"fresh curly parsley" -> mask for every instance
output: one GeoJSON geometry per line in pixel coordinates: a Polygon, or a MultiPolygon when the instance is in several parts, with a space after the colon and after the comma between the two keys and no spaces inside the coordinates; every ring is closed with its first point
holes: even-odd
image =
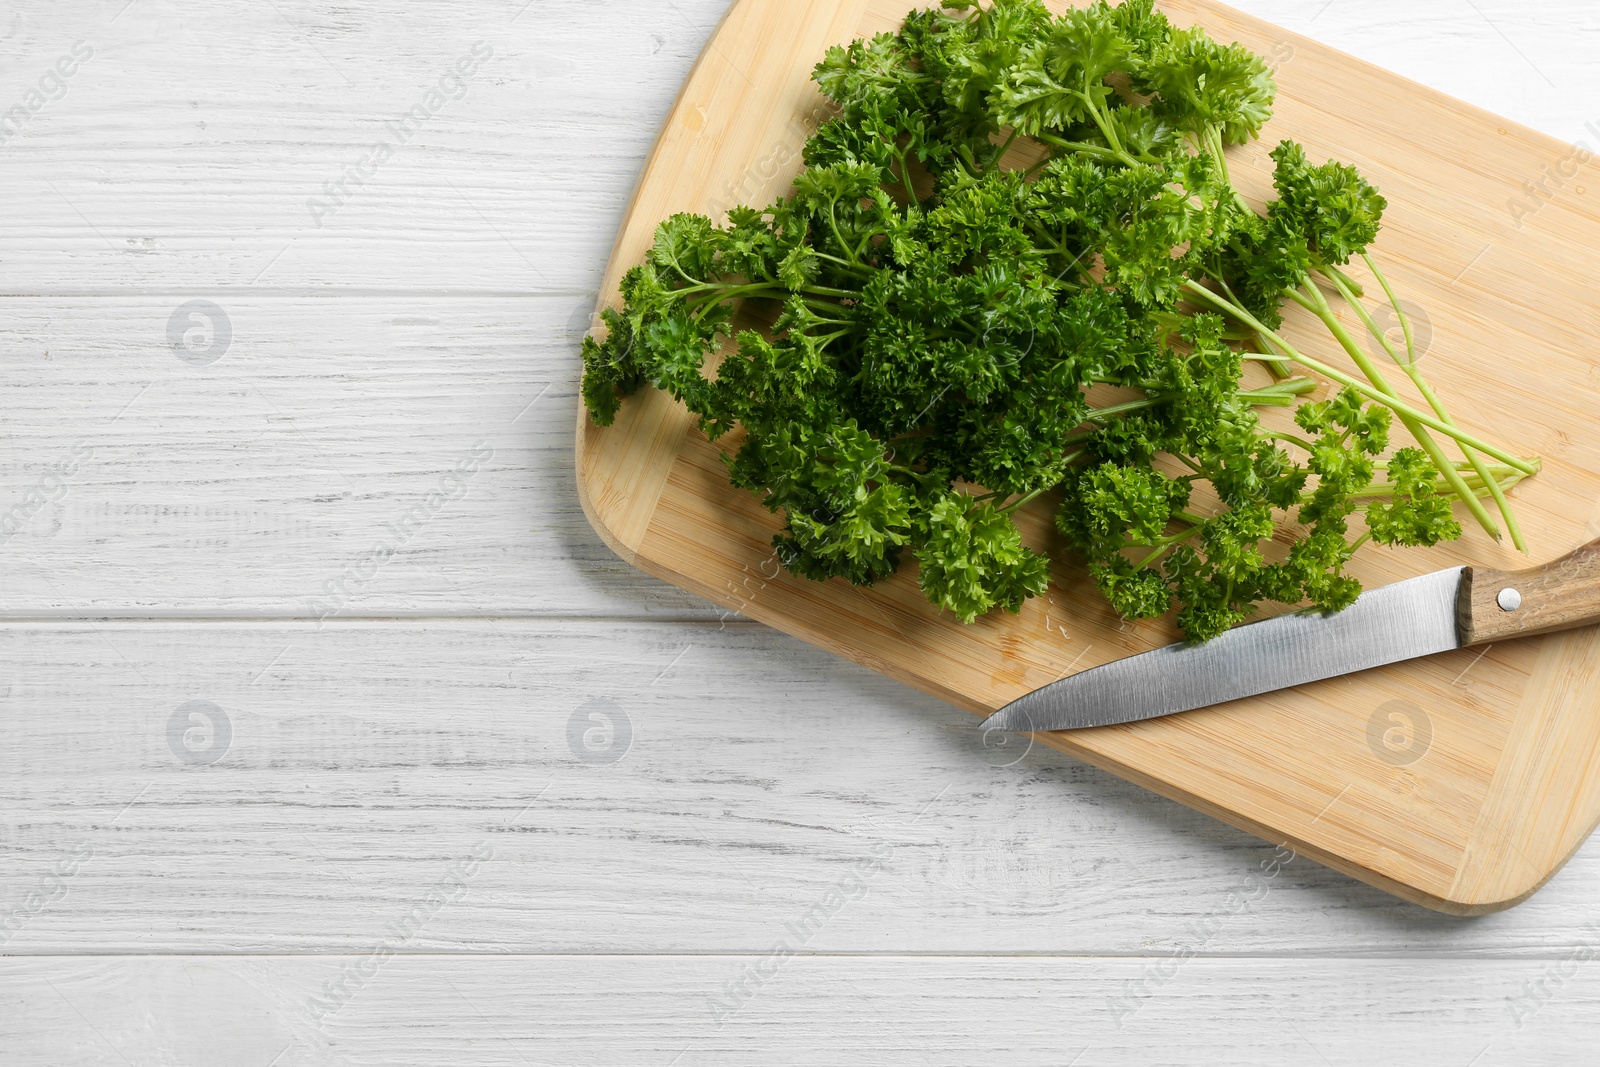
{"type": "Polygon", "coordinates": [[[779,557],[797,575],[872,585],[914,557],[927,599],[968,623],[999,607],[1015,612],[1049,585],[1049,559],[1024,541],[1014,514],[1046,493],[1060,496],[1057,527],[1117,611],[1132,620],[1176,614],[1187,637],[1202,641],[1242,622],[1266,601],[1343,609],[1361,592],[1344,568],[1362,544],[1429,545],[1461,536],[1457,502],[1498,538],[1488,500],[1522,546],[1505,490],[1538,467],[1459,430],[1422,378],[1401,303],[1369,254],[1387,203],[1352,167],[1314,163],[1290,141],[1275,150],[1277,198],[1259,214],[1231,186],[1224,149],[1254,139],[1270,117],[1276,86],[1260,57],[1168,22],[1147,0],[1096,4],[1055,17],[1035,0],[947,0],[943,9],[914,12],[899,31],[829,50],[814,79],[839,110],[810,140],[792,194],[763,209],[734,208],[723,226],[687,213],[665,221],[646,260],[624,277],[622,310],[605,311],[606,341],[586,340],[583,396],[596,422],[609,426],[627,395],[649,384],[685,403],[711,440],[728,437],[730,480],[785,517],[779,557]],[[1309,357],[1281,333],[1286,302],[1309,309],[1351,358],[1356,374],[1309,357]],[[1358,257],[1371,266],[1407,335],[1403,348],[1376,326],[1345,266],[1358,257]],[[1404,403],[1333,308],[1347,303],[1429,406],[1404,403]],[[1297,432],[1269,431],[1258,416],[1261,406],[1294,407],[1297,432]],[[1327,400],[1311,401],[1323,381],[1289,375],[1294,365],[1342,387],[1327,400]],[[1393,418],[1415,443],[1390,451],[1393,418]],[[764,317],[762,329],[735,326],[739,311],[764,317]]]}

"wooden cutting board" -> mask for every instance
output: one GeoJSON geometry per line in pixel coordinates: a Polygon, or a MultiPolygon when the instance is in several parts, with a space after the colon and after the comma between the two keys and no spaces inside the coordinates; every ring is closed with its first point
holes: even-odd
{"type": "MultiPolygon", "coordinates": [[[[1507,908],[1535,892],[1566,861],[1600,821],[1600,629],[1441,656],[1164,720],[1034,739],[1410,900],[1443,911],[1472,915],[1507,908]]],[[[1600,278],[1600,159],[1209,0],[1175,0],[1162,5],[1178,24],[1202,23],[1217,39],[1241,42],[1272,60],[1282,89],[1277,114],[1259,143],[1234,152],[1236,182],[1257,196],[1270,188],[1270,148],[1286,137],[1359,166],[1393,204],[1377,252],[1418,321],[1427,320],[1427,375],[1470,431],[1546,461],[1543,475],[1513,492],[1536,562],[1555,558],[1600,534],[1600,362],[1592,352],[1600,325],[1592,279],[1600,278]]],[[[625,561],[702,596],[982,715],[1060,677],[1174,640],[1170,621],[1125,625],[1110,610],[1051,532],[1050,506],[1042,500],[1023,517],[1028,539],[1058,559],[1052,591],[1015,617],[1002,614],[966,628],[925,603],[909,568],[873,590],[807,582],[781,572],[769,543],[779,524],[751,495],[730,489],[719,453],[669,398],[650,390],[628,401],[614,427],[601,430],[579,411],[578,478],[583,505],[597,531],[625,561]]],[[[827,111],[808,76],[828,45],[898,26],[908,0],[737,0],[694,69],[649,161],[615,249],[602,292],[612,301],[622,273],[641,259],[660,220],[681,210],[718,216],[734,203],[768,204],[799,172],[801,145],[827,111]]],[[[1470,523],[1464,541],[1434,550],[1365,549],[1352,572],[1373,586],[1459,563],[1512,567],[1529,564],[1470,523]]],[[[1289,335],[1328,361],[1345,360],[1316,324],[1290,317],[1289,335]]]]}

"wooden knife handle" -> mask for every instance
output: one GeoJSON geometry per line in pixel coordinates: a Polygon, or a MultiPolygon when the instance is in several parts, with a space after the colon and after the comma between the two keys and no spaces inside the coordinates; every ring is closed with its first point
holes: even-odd
{"type": "Polygon", "coordinates": [[[1600,623],[1600,539],[1548,565],[1522,571],[1510,572],[1468,567],[1458,600],[1458,620],[1464,646],[1480,645],[1507,639],[1556,632],[1600,623]]]}

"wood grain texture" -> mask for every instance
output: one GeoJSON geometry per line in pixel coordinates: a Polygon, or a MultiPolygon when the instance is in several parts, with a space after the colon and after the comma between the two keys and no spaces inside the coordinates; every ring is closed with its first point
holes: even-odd
{"type": "Polygon", "coordinates": [[[668,5],[598,4],[583,0],[475,0],[442,8],[370,2],[343,8],[316,0],[261,4],[224,0],[201,17],[175,0],[141,0],[122,17],[106,4],[29,1],[8,6],[6,52],[19,58],[0,79],[0,97],[9,109],[78,40],[94,51],[65,88],[3,145],[0,174],[13,209],[0,222],[0,278],[7,293],[137,290],[201,294],[236,288],[594,293],[608,246],[592,233],[615,231],[644,153],[724,3],[694,0],[668,5]],[[493,51],[457,88],[455,64],[481,42],[493,51]],[[407,134],[398,121],[420,103],[431,112],[407,134]]]}
{"type": "Polygon", "coordinates": [[[1476,645],[1558,632],[1600,623],[1600,540],[1543,566],[1514,572],[1472,568],[1466,574],[1460,602],[1460,627],[1465,645],[1476,645]]]}
{"type": "Polygon", "coordinates": [[[1108,775],[1043,746],[986,745],[963,712],[757,624],[554,620],[334,621],[316,623],[149,621],[0,624],[0,953],[355,953],[482,843],[495,853],[471,879],[472,892],[432,918],[411,945],[423,952],[755,952],[861,864],[882,857],[870,890],[808,943],[817,952],[1297,955],[1561,956],[1587,935],[1600,842],[1523,909],[1471,923],[1423,911],[1108,775]],[[208,722],[181,711],[195,700],[216,706],[208,722]]]}
{"type": "MultiPolygon", "coordinates": [[[[216,0],[203,18],[178,0],[139,0],[122,18],[110,3],[15,0],[0,17],[0,46],[16,61],[0,71],[0,100],[12,107],[78,39],[96,49],[60,99],[46,104],[0,152],[0,180],[12,209],[0,220],[0,292],[36,294],[123,291],[206,294],[242,288],[594,294],[645,154],[728,0],[673,0],[672,4],[567,0],[464,0],[444,8],[362,0],[341,7],[326,0],[216,0]],[[385,124],[406,112],[480,39],[496,50],[463,97],[445,105],[337,211],[317,222],[306,205],[385,137],[385,124]]],[[[1569,140],[1589,137],[1584,124],[1599,119],[1584,73],[1600,42],[1585,0],[1476,0],[1513,45],[1465,6],[1371,0],[1252,0],[1251,10],[1569,140]]]]}
{"type": "MultiPolygon", "coordinates": [[[[386,499],[419,501],[435,488],[442,463],[478,438],[460,414],[480,406],[491,421],[554,381],[544,401],[571,412],[578,365],[571,341],[586,325],[610,246],[644,157],[692,63],[727,6],[725,0],[680,0],[675,8],[543,1],[513,21],[522,3],[473,0],[446,14],[357,5],[334,17],[323,0],[279,2],[280,11],[232,0],[203,20],[173,1],[142,0],[117,22],[94,6],[25,0],[0,19],[0,42],[17,61],[0,73],[0,99],[15,100],[79,37],[98,46],[95,58],[0,151],[0,177],[13,208],[0,222],[0,390],[0,513],[18,504],[81,436],[97,444],[127,400],[154,383],[118,424],[138,429],[117,439],[114,482],[92,463],[73,497],[7,546],[0,584],[6,614],[302,614],[304,598],[344,572],[359,544],[389,520],[386,499]],[[321,228],[305,205],[478,39],[497,49],[466,97],[450,103],[321,228]],[[234,318],[234,348],[210,368],[184,365],[166,347],[167,316],[191,298],[215,301],[234,318]],[[323,462],[318,449],[361,484],[355,492],[323,462]],[[437,395],[452,408],[436,426],[426,405],[437,395]],[[609,42],[604,56],[580,45],[590,32],[609,42]],[[411,440],[438,443],[438,454],[418,455],[411,440]],[[172,48],[182,52],[182,77],[172,74],[172,48]]],[[[580,517],[570,478],[570,427],[531,413],[517,425],[551,444],[506,452],[536,483],[490,487],[487,477],[432,525],[453,546],[427,548],[428,565],[369,585],[351,614],[717,614],[696,598],[618,564],[580,517]]],[[[1556,93],[1486,21],[1452,31],[1446,58],[1423,37],[1461,19],[1422,5],[1275,0],[1258,10],[1573,139],[1587,137],[1586,91],[1556,93]]],[[[1582,86],[1586,43],[1600,43],[1581,2],[1547,0],[1526,12],[1479,3],[1552,80],[1582,86]]]]}
{"type": "Polygon", "coordinates": [[[0,1035],[11,1067],[85,1063],[272,1063],[276,1067],[613,1064],[744,1065],[953,1067],[1002,1061],[1022,1067],[1123,1063],[1176,1067],[1205,1063],[1276,1067],[1282,1064],[1404,1063],[1418,1067],[1508,1067],[1586,1062],[1600,1015],[1592,963],[1557,969],[1519,960],[1462,963],[1442,973],[1435,962],[1412,960],[1167,960],[1162,970],[1140,960],[774,957],[770,951],[747,956],[655,957],[395,957],[381,963],[362,955],[313,959],[186,957],[111,960],[78,957],[0,961],[0,996],[17,1009],[0,1015],[0,1035]],[[332,1014],[313,1014],[340,982],[351,993],[332,1014]],[[1331,1000],[1363,1020],[1359,1027],[1326,1008],[1331,1000]],[[1534,1000],[1523,989],[1541,981],[1551,994],[1534,1000]],[[1418,988],[1428,989],[1427,1014],[1418,1010],[1418,988]],[[727,992],[738,981],[752,994],[742,999],[727,992]]]}
{"type": "MultiPolygon", "coordinates": [[[[1600,363],[1574,343],[1541,343],[1593,333],[1592,278],[1600,267],[1600,213],[1582,194],[1521,217],[1502,206],[1524,176],[1572,155],[1571,148],[1220,5],[1184,0],[1166,5],[1173,16],[1277,58],[1282,89],[1276,117],[1261,141],[1236,153],[1234,175],[1249,196],[1270,190],[1269,147],[1286,136],[1359,165],[1389,196],[1392,205],[1379,252],[1435,323],[1430,378],[1468,427],[1544,456],[1546,475],[1516,494],[1531,542],[1539,555],[1580,542],[1600,486],[1600,428],[1592,401],[1600,363]],[[1544,414],[1525,425],[1494,417],[1510,402],[1544,414]],[[1514,376],[1504,373],[1506,351],[1523,353],[1514,376]]],[[[1511,745],[1528,720],[1558,721],[1567,697],[1537,703],[1541,644],[1529,639],[1481,656],[1467,651],[1161,721],[1041,737],[1042,741],[1428,907],[1469,914],[1506,908],[1532,894],[1600,822],[1600,808],[1574,808],[1558,836],[1532,837],[1533,815],[1548,798],[1531,794],[1499,821],[1493,840],[1475,835],[1498,769],[1520,758],[1511,745]],[[1383,746],[1396,716],[1428,730],[1398,755],[1383,746]],[[1476,889],[1460,895],[1471,842],[1476,889]]],[[[1070,561],[1057,564],[1052,595],[1030,604],[1019,619],[991,617],[968,629],[928,607],[907,572],[866,592],[841,583],[813,584],[777,572],[768,545],[778,523],[751,498],[728,489],[719,451],[693,430],[682,408],[653,391],[632,403],[616,426],[604,431],[579,413],[579,473],[585,507],[597,529],[636,567],[982,714],[1062,676],[1175,639],[1169,624],[1119,625],[1070,561]]],[[[749,0],[737,5],[696,68],[663,132],[607,272],[604,293],[638,259],[661,218],[680,210],[717,213],[719,190],[740,186],[758,203],[782,188],[799,166],[793,147],[815,123],[817,95],[806,79],[817,51],[802,48],[821,26],[851,25],[860,34],[892,28],[910,5],[900,0],[825,0],[779,7],[749,0]],[[789,166],[767,166],[752,184],[749,161],[783,157],[789,166]]],[[[1471,539],[1427,552],[1368,554],[1352,570],[1371,585],[1452,564],[1505,565],[1506,550],[1471,539]]],[[[1041,501],[1024,524],[1032,540],[1064,556],[1041,501]]],[[[1600,664],[1600,629],[1564,640],[1578,659],[1600,664]]],[[[1311,349],[1336,361],[1325,335],[1311,349]]],[[[1600,774],[1585,764],[1557,777],[1600,774]]]]}
{"type": "Polygon", "coordinates": [[[597,542],[582,514],[574,484],[572,411],[577,402],[572,350],[589,323],[592,297],[223,294],[208,298],[232,339],[216,361],[201,366],[181,359],[168,337],[169,322],[187,295],[7,299],[0,329],[7,392],[0,428],[0,614],[172,615],[309,617],[330,610],[347,617],[409,615],[656,615],[717,617],[716,608],[627,567],[597,542]],[[481,449],[486,459],[457,484],[455,466],[481,449]],[[376,569],[366,563],[374,547],[395,549],[376,569]]]}
{"type": "MultiPolygon", "coordinates": [[[[1451,1067],[1583,1062],[1593,1031],[1595,843],[1521,908],[1468,922],[1430,913],[1297,858],[1261,891],[1273,846],[1040,745],[1010,768],[1015,753],[982,749],[965,714],[782,635],[738,619],[614,559],[579,516],[572,467],[576,347],[641,164],[728,0],[464,0],[444,6],[362,1],[15,0],[0,13],[0,107],[11,108],[79,38],[97,55],[0,153],[0,513],[18,504],[82,437],[97,449],[68,496],[0,548],[0,615],[0,683],[0,922],[27,910],[27,927],[0,947],[0,1062],[32,1064],[649,1064],[744,1063],[1042,1064],[1090,1064],[1404,1062],[1451,1067]],[[453,459],[514,415],[554,382],[472,484],[320,630],[302,602],[369,550],[375,531],[431,494],[453,459]],[[496,62],[321,228],[305,206],[478,39],[494,44],[496,62]],[[367,951],[483,840],[512,838],[319,1037],[303,1043],[306,1001],[367,951]],[[873,881],[755,1001],[718,1032],[706,1006],[883,839],[896,850],[873,881]],[[230,354],[201,369],[173,357],[164,332],[172,309],[195,298],[217,302],[237,327],[230,354]],[[566,723],[593,691],[629,712],[637,732],[626,759],[597,767],[572,756],[566,723]],[[179,761],[165,739],[171,713],[188,700],[213,700],[233,717],[232,754],[209,766],[179,761]],[[80,844],[93,850],[60,899],[51,894],[80,844]],[[502,829],[553,778],[522,834],[502,829]],[[1112,998],[1141,1005],[1119,1030],[1112,998]]],[[[1240,0],[1255,14],[1592,149],[1600,29],[1591,0],[1240,0]]],[[[1517,719],[1523,761],[1502,767],[1479,826],[1493,887],[1495,824],[1549,774],[1542,750],[1592,743],[1593,712],[1577,700],[1562,723],[1517,719]]],[[[1582,651],[1552,639],[1539,655],[1543,703],[1584,675],[1582,651]]],[[[1561,504],[1578,524],[1600,515],[1576,494],[1561,504]]],[[[1559,838],[1567,804],[1540,813],[1559,838]]]]}

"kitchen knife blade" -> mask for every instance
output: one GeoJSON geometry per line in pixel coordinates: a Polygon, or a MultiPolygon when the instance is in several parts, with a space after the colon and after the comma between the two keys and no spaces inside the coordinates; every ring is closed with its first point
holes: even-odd
{"type": "Polygon", "coordinates": [[[1176,644],[1093,668],[1046,686],[1010,704],[984,721],[982,729],[1025,732],[1081,729],[1140,721],[1201,708],[1367,669],[1457,649],[1466,643],[1457,619],[1463,584],[1470,585],[1468,568],[1457,567],[1368,591],[1342,613],[1300,612],[1241,626],[1202,644],[1176,644]]]}

